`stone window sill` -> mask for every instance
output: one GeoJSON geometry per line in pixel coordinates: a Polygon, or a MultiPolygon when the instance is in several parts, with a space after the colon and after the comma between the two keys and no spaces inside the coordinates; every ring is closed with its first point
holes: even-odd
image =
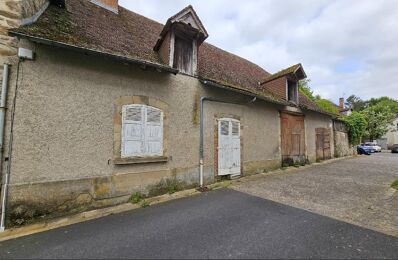
{"type": "Polygon", "coordinates": [[[114,159],[114,164],[119,165],[134,164],[153,163],[166,162],[168,161],[168,157],[164,156],[157,156],[155,157],[143,157],[125,158],[118,158],[114,159]]]}

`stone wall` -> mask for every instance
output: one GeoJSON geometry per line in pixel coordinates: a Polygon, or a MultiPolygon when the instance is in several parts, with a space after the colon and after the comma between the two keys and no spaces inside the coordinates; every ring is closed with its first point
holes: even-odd
{"type": "Polygon", "coordinates": [[[334,133],[334,137],[335,149],[334,156],[337,157],[341,157],[353,155],[353,149],[349,143],[348,135],[346,132],[336,131],[335,129],[334,133]]]}
{"type": "Polygon", "coordinates": [[[0,3],[0,73],[2,73],[3,68],[3,64],[9,62],[9,58],[15,56],[17,52],[17,42],[15,38],[8,36],[8,30],[33,21],[35,19],[35,15],[41,11],[48,4],[48,0],[1,0],[0,3]]]}

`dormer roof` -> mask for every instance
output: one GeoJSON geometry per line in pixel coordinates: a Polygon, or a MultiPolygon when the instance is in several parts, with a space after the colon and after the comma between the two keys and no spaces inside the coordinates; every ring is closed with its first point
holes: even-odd
{"type": "Polygon", "coordinates": [[[265,78],[263,80],[261,83],[262,84],[266,83],[278,78],[285,76],[290,77],[288,78],[293,79],[296,81],[304,79],[307,77],[305,72],[301,64],[302,63],[299,63],[282,70],[276,73],[272,74],[265,78]]]}
{"type": "Polygon", "coordinates": [[[171,28],[173,24],[177,24],[184,27],[188,30],[190,29],[195,36],[198,41],[199,46],[208,36],[208,34],[200,19],[191,5],[189,5],[176,14],[170,17],[166,22],[159,36],[159,38],[155,45],[154,49],[155,51],[159,50],[163,40],[167,33],[171,28]]]}

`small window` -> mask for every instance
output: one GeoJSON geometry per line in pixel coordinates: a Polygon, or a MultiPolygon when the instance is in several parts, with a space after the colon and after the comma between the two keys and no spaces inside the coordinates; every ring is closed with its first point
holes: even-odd
{"type": "Polygon", "coordinates": [[[287,81],[287,95],[288,101],[296,103],[298,103],[298,91],[297,82],[289,81],[287,81]]]}
{"type": "Polygon", "coordinates": [[[192,75],[193,73],[193,40],[183,36],[180,36],[176,35],[175,38],[174,50],[173,67],[176,68],[182,72],[192,75]]]}
{"type": "Polygon", "coordinates": [[[163,155],[163,113],[161,110],[154,107],[143,105],[124,105],[122,108],[122,113],[121,156],[122,158],[144,156],[159,156],[163,155]]]}

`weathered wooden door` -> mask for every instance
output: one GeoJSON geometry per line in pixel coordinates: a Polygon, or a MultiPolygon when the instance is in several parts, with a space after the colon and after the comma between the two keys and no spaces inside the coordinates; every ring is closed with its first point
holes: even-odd
{"type": "Polygon", "coordinates": [[[304,120],[304,116],[285,113],[281,112],[281,142],[282,162],[286,164],[292,164],[298,161],[305,160],[305,141],[304,120]]]}
{"type": "Polygon", "coordinates": [[[241,166],[240,157],[241,159],[240,146],[240,122],[237,120],[229,118],[223,118],[218,121],[218,175],[240,175],[241,166]]]}
{"type": "Polygon", "coordinates": [[[315,129],[316,133],[316,159],[319,160],[324,160],[329,159],[331,158],[330,139],[330,129],[324,128],[317,128],[315,129]]]}

